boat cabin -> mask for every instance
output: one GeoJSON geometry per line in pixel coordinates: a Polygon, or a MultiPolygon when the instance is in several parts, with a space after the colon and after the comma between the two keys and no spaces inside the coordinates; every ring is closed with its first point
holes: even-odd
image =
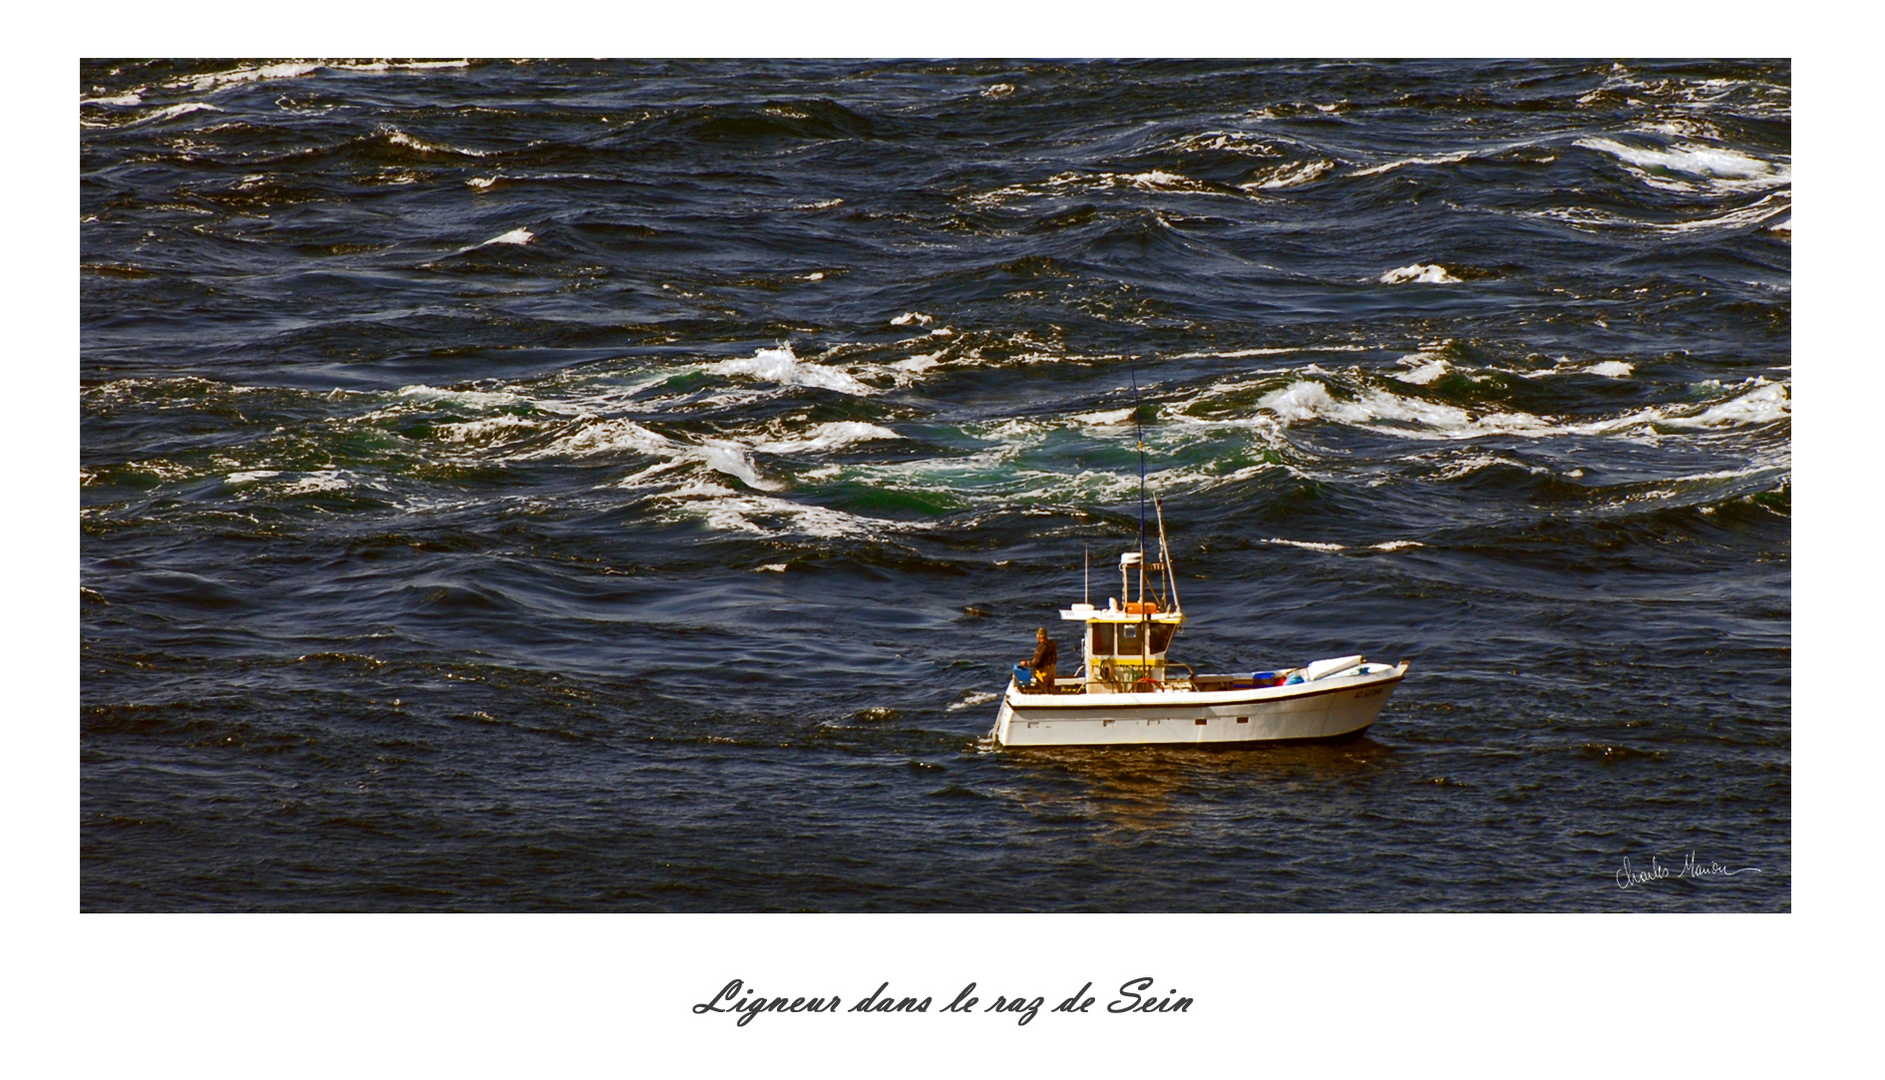
{"type": "MultiPolygon", "coordinates": [[[[1118,596],[1110,598],[1104,609],[1083,601],[1059,612],[1062,620],[1083,622],[1082,649],[1084,664],[1080,678],[1071,681],[1080,693],[1142,692],[1162,688],[1167,680],[1167,655],[1172,641],[1185,618],[1177,604],[1175,588],[1159,590],[1164,596],[1147,597],[1145,577],[1148,572],[1160,575],[1164,584],[1171,584],[1167,562],[1146,564],[1140,551],[1128,551],[1120,556],[1123,604],[1118,596]],[[1138,600],[1130,600],[1133,570],[1138,570],[1138,600]]],[[[1187,665],[1176,665],[1190,675],[1187,665]]]]}

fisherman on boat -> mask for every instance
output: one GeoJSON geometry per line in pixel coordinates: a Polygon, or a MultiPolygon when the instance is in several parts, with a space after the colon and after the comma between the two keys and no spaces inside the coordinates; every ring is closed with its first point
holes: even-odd
{"type": "Polygon", "coordinates": [[[1034,692],[1054,693],[1057,670],[1057,649],[1043,627],[1037,629],[1037,646],[1031,660],[1021,665],[1031,670],[1034,674],[1035,682],[1032,688],[1034,692]]]}

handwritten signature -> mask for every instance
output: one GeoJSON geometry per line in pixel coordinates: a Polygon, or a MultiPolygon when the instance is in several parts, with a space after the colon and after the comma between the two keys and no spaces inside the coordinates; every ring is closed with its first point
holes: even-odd
{"type": "Polygon", "coordinates": [[[1615,879],[1619,889],[1627,889],[1654,881],[1669,878],[1699,879],[1709,877],[1729,877],[1750,872],[1758,874],[1762,872],[1759,868],[1751,867],[1731,869],[1713,861],[1704,863],[1698,860],[1692,850],[1687,855],[1683,865],[1678,869],[1671,869],[1661,864],[1658,858],[1653,855],[1648,870],[1638,870],[1633,868],[1629,859],[1625,857],[1622,867],[1616,872],[1615,879]]]}

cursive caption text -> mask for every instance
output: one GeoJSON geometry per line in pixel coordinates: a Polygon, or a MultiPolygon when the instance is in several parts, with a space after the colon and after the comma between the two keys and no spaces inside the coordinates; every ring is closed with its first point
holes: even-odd
{"type": "MultiPolygon", "coordinates": [[[[728,981],[712,999],[692,1005],[694,1014],[726,1013],[739,1016],[735,1026],[745,1026],[761,1013],[931,1013],[935,997],[891,994],[888,980],[846,1008],[845,999],[837,995],[805,997],[766,996],[746,986],[740,978],[728,981]]],[[[1013,1015],[1021,1027],[1033,1021],[1046,1005],[1045,996],[978,994],[978,983],[970,982],[949,1001],[934,1010],[937,1014],[996,1013],[1013,1015]]],[[[1163,996],[1154,992],[1155,980],[1147,976],[1126,981],[1102,1008],[1108,1014],[1188,1013],[1195,1000],[1169,989],[1163,996]]],[[[1050,1013],[1091,1014],[1099,1000],[1089,993],[1093,984],[1089,981],[1073,994],[1046,1010],[1050,1013]]]]}

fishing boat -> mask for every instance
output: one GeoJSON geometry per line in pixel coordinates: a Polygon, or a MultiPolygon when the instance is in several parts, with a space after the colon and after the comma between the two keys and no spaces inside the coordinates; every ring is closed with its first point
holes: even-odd
{"type": "Polygon", "coordinates": [[[1138,744],[1194,744],[1210,746],[1282,742],[1337,741],[1355,737],[1370,727],[1408,671],[1409,663],[1373,663],[1358,655],[1329,658],[1279,670],[1202,674],[1168,658],[1169,648],[1186,618],[1179,600],[1160,505],[1158,507],[1158,561],[1147,563],[1143,549],[1120,554],[1121,590],[1103,609],[1085,601],[1060,610],[1062,620],[1082,623],[1082,665],[1072,678],[1045,685],[1019,664],[1004,694],[992,736],[997,745],[1008,747],[1138,744]],[[1153,575],[1156,595],[1147,596],[1147,574],[1153,575]],[[1131,599],[1130,587],[1136,570],[1138,599],[1131,599]]]}
{"type": "MultiPolygon", "coordinates": [[[[997,746],[1020,747],[1133,744],[1185,744],[1220,746],[1261,743],[1339,741],[1355,737],[1371,726],[1410,667],[1404,660],[1394,664],[1370,662],[1360,655],[1333,657],[1278,670],[1203,675],[1167,658],[1170,646],[1186,619],[1179,600],[1160,500],[1153,500],[1157,526],[1157,562],[1147,562],[1145,439],[1134,408],[1140,476],[1139,544],[1120,556],[1121,590],[1102,610],[1091,603],[1090,565],[1082,602],[1060,610],[1060,619],[1082,623],[1082,666],[1069,681],[1039,680],[1028,666],[1016,665],[990,735],[997,746]],[[1147,596],[1148,573],[1157,595],[1147,596]],[[1136,570],[1137,600],[1130,598],[1136,570]]],[[[1131,388],[1137,403],[1139,391],[1134,367],[1131,388]]]]}

